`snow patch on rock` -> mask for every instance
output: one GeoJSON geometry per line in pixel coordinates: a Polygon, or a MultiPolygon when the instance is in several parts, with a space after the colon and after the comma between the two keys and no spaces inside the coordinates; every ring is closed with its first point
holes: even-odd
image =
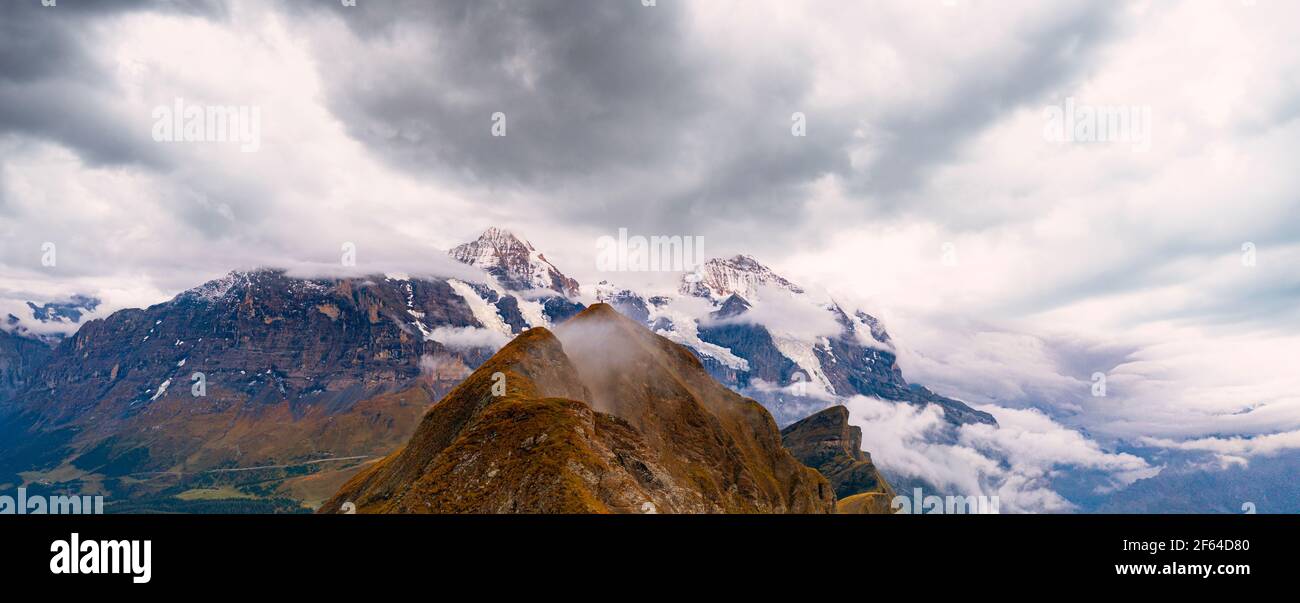
{"type": "Polygon", "coordinates": [[[513,335],[512,329],[501,317],[494,306],[481,297],[469,284],[453,279],[447,281],[454,291],[465,300],[476,320],[486,329],[503,334],[508,338],[513,335]]]}

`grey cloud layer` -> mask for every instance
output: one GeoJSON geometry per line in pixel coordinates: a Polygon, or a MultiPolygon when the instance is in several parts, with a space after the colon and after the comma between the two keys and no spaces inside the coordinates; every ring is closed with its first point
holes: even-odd
{"type": "MultiPolygon", "coordinates": [[[[330,57],[322,63],[333,109],[348,122],[352,134],[408,169],[466,178],[493,187],[527,189],[564,217],[609,226],[629,225],[683,232],[709,231],[743,212],[746,220],[785,227],[801,220],[806,188],[822,175],[835,174],[853,183],[862,200],[862,216],[924,202],[911,194],[930,168],[949,160],[964,141],[1006,111],[1036,98],[1087,65],[1088,52],[1109,33],[1111,11],[1090,5],[1064,6],[1062,15],[1021,34],[1021,49],[1010,63],[952,74],[953,93],[935,107],[898,106],[883,112],[866,98],[841,106],[812,106],[814,63],[802,47],[790,47],[781,59],[754,69],[753,58],[714,51],[694,36],[685,6],[668,0],[651,9],[632,2],[558,0],[526,3],[465,1],[436,3],[404,2],[392,10],[372,4],[354,9],[328,8],[360,38],[355,45],[332,37],[317,44],[330,57]],[[856,131],[868,120],[879,159],[864,169],[851,166],[856,131]],[[500,110],[508,116],[508,141],[489,137],[489,116],[500,110]],[[810,136],[798,139],[790,135],[791,114],[806,112],[810,136]],[[391,47],[400,39],[418,52],[395,53],[391,47]]],[[[884,14],[878,22],[863,24],[863,36],[889,27],[884,14]]]]}
{"type": "Polygon", "coordinates": [[[74,149],[87,164],[140,164],[159,168],[166,163],[166,155],[147,137],[147,133],[128,126],[138,119],[115,112],[115,96],[120,93],[112,76],[114,65],[95,48],[99,21],[124,14],[147,10],[219,18],[224,12],[218,0],[173,0],[165,2],[134,0],[103,2],[92,0],[62,0],[52,7],[42,7],[39,2],[7,2],[0,6],[0,133],[16,133],[53,141],[74,149]]]}
{"type": "MultiPolygon", "coordinates": [[[[691,233],[693,220],[714,219],[740,209],[762,216],[789,212],[798,202],[793,190],[825,171],[844,169],[844,130],[824,123],[814,126],[830,144],[790,140],[790,115],[799,108],[809,85],[807,71],[795,60],[773,67],[745,89],[728,89],[730,59],[700,52],[698,40],[692,39],[685,8],[673,1],[650,8],[631,2],[557,0],[527,3],[465,1],[436,3],[408,2],[395,11],[362,11],[360,18],[332,8],[358,36],[357,44],[337,52],[323,66],[333,110],[348,122],[351,134],[409,170],[466,178],[493,188],[527,188],[550,212],[607,226],[633,224],[691,233]],[[490,116],[499,111],[507,115],[507,139],[489,137],[490,116]],[[387,46],[395,40],[408,40],[421,51],[391,56],[387,46]]],[[[318,44],[328,54],[337,37],[318,44]]]]}
{"type": "MultiPolygon", "coordinates": [[[[879,135],[887,141],[879,158],[868,171],[856,179],[859,192],[870,195],[897,210],[901,204],[932,204],[942,207],[943,199],[927,199],[914,194],[934,168],[952,160],[970,138],[1007,113],[1023,105],[1040,103],[1044,96],[1092,67],[1093,53],[1113,34],[1116,27],[1113,10],[1102,3],[1076,4],[1062,3],[1061,15],[1019,35],[1017,53],[996,64],[973,60],[966,72],[953,74],[952,89],[937,107],[926,109],[912,107],[884,116],[877,125],[879,135]]],[[[947,221],[942,211],[930,211],[926,217],[947,221]]]]}
{"type": "MultiPolygon", "coordinates": [[[[1008,109],[1030,101],[1086,65],[1087,54],[1108,33],[1110,12],[1087,4],[1065,5],[1059,15],[1014,32],[1022,49],[1005,64],[949,74],[952,91],[943,102],[925,108],[861,98],[829,104],[814,102],[816,61],[808,48],[792,44],[778,52],[725,52],[700,39],[687,4],[666,0],[653,7],[598,0],[361,2],[355,7],[297,0],[280,3],[299,34],[311,37],[328,104],[354,138],[411,175],[483,187],[488,197],[516,212],[544,211],[557,220],[609,229],[627,225],[641,231],[710,234],[725,247],[746,243],[770,254],[796,240],[811,186],[821,176],[836,175],[857,195],[858,218],[903,209],[948,222],[944,199],[925,199],[913,194],[930,169],[950,160],[964,141],[1008,109]],[[865,126],[877,159],[867,166],[854,166],[851,157],[865,126]],[[507,116],[508,138],[490,137],[491,115],[499,110],[507,116]],[[790,136],[791,114],[807,113],[809,136],[790,136]],[[747,236],[755,227],[770,231],[762,242],[747,236]],[[320,23],[335,18],[349,34],[320,23]]],[[[117,112],[109,63],[93,52],[94,21],[149,7],[221,19],[230,11],[223,2],[66,3],[53,10],[9,6],[6,24],[20,35],[8,36],[0,129],[55,141],[75,149],[88,163],[134,163],[165,171],[174,158],[131,124],[139,119],[117,112]]],[[[877,20],[861,24],[865,36],[887,29],[894,14],[883,10],[877,20]]],[[[186,184],[200,195],[222,198],[219,181],[186,184]]],[[[237,194],[228,199],[253,211],[264,201],[237,194]]],[[[222,227],[220,221],[195,221],[205,231],[222,227]]],[[[925,48],[898,47],[904,58],[925,48]]]]}

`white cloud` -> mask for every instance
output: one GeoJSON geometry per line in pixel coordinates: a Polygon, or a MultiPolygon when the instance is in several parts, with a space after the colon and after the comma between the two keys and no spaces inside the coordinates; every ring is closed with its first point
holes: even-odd
{"type": "Polygon", "coordinates": [[[1099,490],[1113,489],[1156,474],[1160,471],[1135,455],[1107,452],[1080,433],[1061,425],[1036,410],[1018,410],[982,405],[976,408],[994,414],[1000,426],[961,425],[954,440],[943,435],[949,428],[937,406],[919,407],[860,396],[846,400],[851,423],[863,429],[863,446],[879,466],[889,474],[921,479],[948,494],[963,496],[997,496],[1004,512],[1069,512],[1078,507],[1057,492],[1055,481],[1064,469],[1097,471],[1107,477],[1095,486],[1099,490]]]}
{"type": "Polygon", "coordinates": [[[1199,451],[1213,453],[1222,466],[1237,464],[1244,465],[1249,463],[1250,458],[1257,456],[1271,456],[1290,450],[1300,448],[1300,430],[1249,437],[1207,437],[1180,441],[1158,438],[1143,438],[1142,442],[1148,445],[1187,451],[1199,451]]]}
{"type": "Polygon", "coordinates": [[[488,348],[494,350],[498,349],[508,343],[509,337],[496,330],[478,327],[438,327],[433,329],[429,337],[430,338],[451,348],[488,348]]]}
{"type": "Polygon", "coordinates": [[[738,323],[762,325],[775,335],[782,335],[805,341],[838,335],[842,329],[835,315],[806,295],[795,294],[783,288],[760,285],[759,292],[749,310],[738,316],[710,321],[706,312],[695,315],[701,317],[705,325],[738,323]]]}

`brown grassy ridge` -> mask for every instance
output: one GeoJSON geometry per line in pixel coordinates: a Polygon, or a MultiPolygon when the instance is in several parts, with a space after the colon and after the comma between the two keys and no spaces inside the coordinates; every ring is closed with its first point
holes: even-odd
{"type": "Polygon", "coordinates": [[[782,446],[779,433],[768,411],[711,380],[694,354],[625,318],[604,304],[596,304],[561,327],[560,336],[540,327],[522,333],[428,411],[408,445],[350,480],[320,511],[337,513],[346,501],[356,504],[360,512],[559,513],[639,512],[649,503],[658,512],[831,512],[835,500],[826,478],[797,462],[782,446]],[[505,376],[506,396],[493,396],[491,389],[496,374],[505,376]]]}

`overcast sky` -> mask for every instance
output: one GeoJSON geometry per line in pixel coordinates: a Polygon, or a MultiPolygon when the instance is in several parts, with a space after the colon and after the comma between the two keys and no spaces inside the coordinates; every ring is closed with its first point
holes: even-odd
{"type": "Polygon", "coordinates": [[[634,234],[704,236],[708,255],[753,254],[791,279],[883,315],[896,337],[908,377],[977,404],[1039,409],[1098,438],[1248,454],[1300,445],[1300,169],[1300,54],[1294,51],[1300,4],[1280,1],[1131,2],[673,0],[419,1],[230,1],[112,2],[15,0],[0,7],[0,311],[81,293],[102,297],[107,310],[155,303],[236,267],[336,264],[342,242],[356,243],[360,265],[418,273],[447,269],[443,251],[497,224],[529,238],[563,270],[586,284],[604,278],[634,286],[633,276],[596,273],[595,240],[625,227],[634,234]],[[155,142],[155,108],[184,103],[256,107],[260,112],[260,147],[247,154],[235,143],[155,142]],[[1135,109],[1150,120],[1117,142],[1058,142],[1047,136],[1053,111],[1067,105],[1135,109]],[[1108,397],[1091,397],[1092,373],[1108,375],[1108,397]],[[1270,445],[1251,446],[1229,438],[1273,434],[1270,445]],[[57,266],[40,263],[45,242],[57,244],[57,266]],[[497,112],[505,114],[506,137],[491,136],[497,112]],[[806,137],[791,134],[796,112],[806,117],[806,137]]]}

